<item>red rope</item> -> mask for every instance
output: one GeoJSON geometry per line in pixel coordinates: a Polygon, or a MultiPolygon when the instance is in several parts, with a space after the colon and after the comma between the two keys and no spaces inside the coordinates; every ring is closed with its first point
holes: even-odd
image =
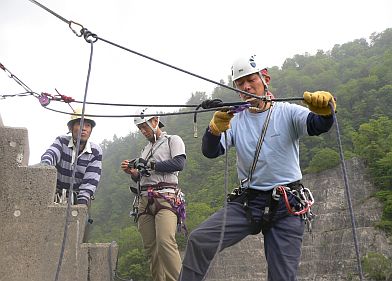
{"type": "Polygon", "coordinates": [[[293,215],[301,215],[307,213],[310,209],[313,203],[309,200],[305,200],[305,206],[302,210],[298,211],[293,211],[290,205],[285,187],[281,186],[280,186],[276,189],[281,193],[279,194],[283,195],[284,201],[289,213],[293,215]]]}

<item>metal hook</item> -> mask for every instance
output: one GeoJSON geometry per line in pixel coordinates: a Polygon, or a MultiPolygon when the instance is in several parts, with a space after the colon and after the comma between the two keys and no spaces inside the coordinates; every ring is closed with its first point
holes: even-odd
{"type": "Polygon", "coordinates": [[[83,34],[83,32],[85,28],[80,24],[73,21],[69,21],[69,27],[73,32],[76,36],[81,37],[83,34]],[[76,31],[76,27],[80,27],[80,32],[76,31]],[[75,28],[72,27],[75,26],[75,28]]]}

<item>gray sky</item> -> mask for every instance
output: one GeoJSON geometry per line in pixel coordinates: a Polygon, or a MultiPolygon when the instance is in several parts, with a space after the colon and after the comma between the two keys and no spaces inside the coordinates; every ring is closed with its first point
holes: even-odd
{"type": "MultiPolygon", "coordinates": [[[[332,0],[328,1],[306,0],[293,1],[289,0],[254,1],[248,0],[166,0],[135,1],[131,0],[40,0],[39,2],[63,17],[78,23],[103,38],[143,54],[216,81],[227,80],[232,62],[237,56],[255,54],[264,61],[266,67],[281,66],[286,58],[305,53],[315,54],[318,49],[331,50],[335,44],[341,44],[361,38],[368,38],[374,32],[380,32],[392,27],[392,0],[365,1],[361,0],[332,0]]],[[[82,101],[85,88],[90,50],[90,46],[85,40],[74,35],[66,23],[27,0],[0,0],[0,62],[34,91],[56,94],[55,89],[64,95],[82,101]]],[[[96,102],[139,104],[184,104],[195,91],[204,91],[210,94],[215,85],[150,61],[98,40],[94,45],[91,77],[87,97],[87,101],[96,102]]],[[[40,156],[58,135],[65,134],[68,116],[45,110],[34,97],[14,97],[0,100],[0,113],[5,126],[24,127],[29,130],[30,164],[39,163],[40,156]]],[[[105,139],[112,139],[113,135],[124,136],[135,129],[131,118],[96,118],[97,126],[93,131],[91,140],[98,143],[105,139]]],[[[135,114],[140,108],[96,107],[87,105],[86,113],[97,114],[135,114]]],[[[0,95],[20,93],[24,90],[0,69],[0,95]]],[[[52,101],[50,107],[65,111],[71,110],[68,105],[52,101]]]]}

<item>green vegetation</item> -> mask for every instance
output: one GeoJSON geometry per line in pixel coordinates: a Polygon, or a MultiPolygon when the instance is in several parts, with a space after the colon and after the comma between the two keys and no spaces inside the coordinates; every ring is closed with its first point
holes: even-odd
{"type": "MultiPolygon", "coordinates": [[[[281,68],[275,66],[269,68],[271,76],[271,90],[276,97],[300,97],[304,91],[328,90],[333,93],[337,100],[337,113],[345,159],[356,156],[365,160],[369,168],[369,173],[380,190],[377,195],[384,203],[384,213],[379,226],[392,235],[392,111],[390,110],[392,103],[392,29],[388,29],[381,33],[371,35],[370,40],[360,39],[340,45],[336,45],[329,51],[320,50],[314,55],[305,54],[286,59],[281,68]]],[[[122,160],[138,157],[146,142],[143,136],[137,133],[132,133],[127,136],[119,138],[114,135],[113,140],[105,140],[102,144],[104,151],[103,174],[96,200],[92,205],[92,213],[94,220],[92,235],[92,242],[104,242],[117,241],[120,246],[118,270],[121,276],[131,276],[137,281],[150,280],[148,266],[142,250],[142,244],[136,225],[128,215],[132,207],[133,195],[129,192],[130,178],[120,170],[119,166],[122,160]]],[[[226,195],[224,191],[224,176],[225,158],[207,159],[200,152],[201,138],[213,112],[197,114],[198,139],[193,137],[193,114],[180,115],[167,117],[164,121],[169,134],[178,134],[184,139],[187,152],[187,165],[185,170],[180,173],[180,185],[186,195],[187,205],[187,226],[190,231],[222,205],[226,195]]],[[[339,157],[334,127],[329,133],[316,137],[306,137],[300,142],[301,158],[301,166],[304,173],[314,173],[339,165],[339,157]]],[[[208,98],[220,98],[226,102],[238,100],[238,94],[223,87],[216,87],[211,95],[201,92],[192,93],[187,104],[196,105],[208,98]]],[[[234,150],[229,153],[228,174],[229,191],[237,185],[234,150]]],[[[180,234],[178,240],[181,250],[185,245],[185,238],[180,234]]],[[[365,265],[370,264],[373,260],[370,254],[365,261],[365,265]]],[[[231,84],[230,78],[227,84],[231,84]]]]}
{"type": "Polygon", "coordinates": [[[368,278],[371,278],[371,280],[381,281],[386,280],[391,280],[392,276],[392,260],[387,257],[383,255],[378,253],[374,253],[370,252],[362,259],[362,263],[364,272],[368,278]]]}

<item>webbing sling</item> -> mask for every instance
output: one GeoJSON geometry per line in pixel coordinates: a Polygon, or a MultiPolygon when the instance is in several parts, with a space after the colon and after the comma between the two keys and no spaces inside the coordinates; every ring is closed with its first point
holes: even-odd
{"type": "Polygon", "coordinates": [[[249,189],[250,185],[258,160],[265,137],[272,113],[273,109],[273,103],[272,101],[268,110],[268,113],[263,125],[261,133],[256,147],[256,151],[253,160],[252,164],[249,170],[248,177],[242,180],[241,181],[241,188],[245,190],[245,195],[243,203],[243,207],[246,212],[247,218],[251,222],[253,230],[252,229],[252,234],[256,234],[260,232],[263,228],[263,233],[269,229],[271,223],[268,223],[268,228],[262,227],[264,225],[272,220],[272,217],[276,210],[277,206],[277,201],[276,204],[271,204],[276,200],[271,200],[271,196],[268,196],[263,212],[263,217],[264,223],[258,222],[254,220],[249,207],[248,202],[249,189]],[[268,217],[268,220],[265,220],[265,217],[268,217]],[[247,186],[243,185],[247,182],[247,186]],[[268,213],[270,209],[271,209],[271,213],[268,213]]]}
{"type": "Polygon", "coordinates": [[[268,114],[265,121],[264,122],[261,134],[260,135],[256,148],[256,152],[251,166],[248,175],[248,177],[242,180],[241,181],[241,185],[243,188],[243,184],[247,182],[248,183],[246,188],[249,188],[250,183],[252,179],[254,171],[256,167],[261,150],[262,144],[263,144],[266,133],[269,123],[272,113],[272,111],[274,103],[272,101],[268,110],[268,114]]]}

